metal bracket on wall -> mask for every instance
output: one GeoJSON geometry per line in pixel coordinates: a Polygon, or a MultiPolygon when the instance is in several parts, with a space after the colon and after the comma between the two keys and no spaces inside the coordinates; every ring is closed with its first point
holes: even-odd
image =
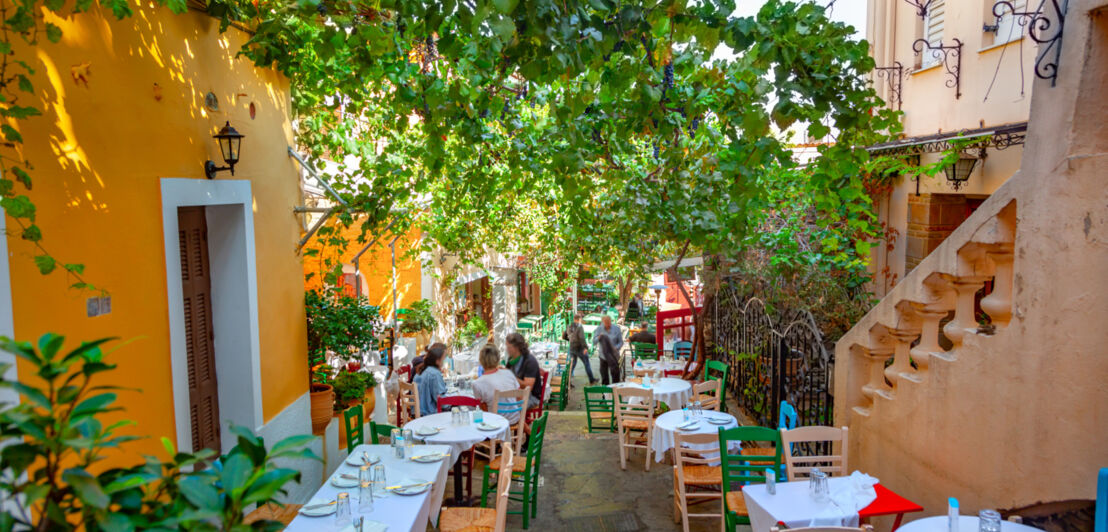
{"type": "Polygon", "coordinates": [[[902,92],[903,66],[899,61],[895,61],[892,66],[886,67],[875,67],[875,73],[876,77],[886,79],[890,92],[890,103],[895,103],[897,110],[901,110],[902,104],[902,92]]]}
{"type": "Polygon", "coordinates": [[[907,3],[916,9],[917,15],[921,18],[925,18],[931,5],[935,0],[905,0],[906,4],[907,3]]]}
{"type": "Polygon", "coordinates": [[[917,56],[926,51],[932,54],[933,57],[941,62],[946,72],[951,78],[946,81],[945,85],[950,88],[955,88],[957,100],[961,96],[960,87],[961,53],[963,46],[962,40],[955,38],[952,45],[945,45],[933,46],[925,39],[918,39],[913,43],[912,48],[917,56]]]}
{"type": "Polygon", "coordinates": [[[998,19],[1006,14],[1012,15],[1020,27],[1027,27],[1029,36],[1037,43],[1041,45],[1035,63],[1035,73],[1038,78],[1050,80],[1053,87],[1056,83],[1058,66],[1060,56],[1065,17],[1068,6],[1068,0],[1042,0],[1035,11],[1018,11],[1011,2],[1003,0],[995,3],[992,9],[993,13],[998,19]],[[1049,16],[1046,11],[1046,6],[1050,7],[1049,16]]]}

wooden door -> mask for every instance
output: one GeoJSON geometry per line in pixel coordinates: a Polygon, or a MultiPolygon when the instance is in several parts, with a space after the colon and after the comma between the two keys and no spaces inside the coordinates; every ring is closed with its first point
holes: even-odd
{"type": "Polygon", "coordinates": [[[203,207],[179,208],[179,244],[181,264],[185,329],[188,367],[189,407],[193,452],[206,448],[220,451],[220,424],[211,305],[211,288],[205,212],[203,207]]]}

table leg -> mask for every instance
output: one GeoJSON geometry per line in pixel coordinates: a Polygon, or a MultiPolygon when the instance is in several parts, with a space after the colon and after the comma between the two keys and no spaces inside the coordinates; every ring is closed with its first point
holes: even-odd
{"type": "Polygon", "coordinates": [[[893,525],[891,529],[891,531],[896,531],[899,527],[901,524],[904,513],[898,513],[893,525]]]}
{"type": "Polygon", "coordinates": [[[453,468],[454,468],[454,506],[468,506],[468,504],[463,504],[463,494],[462,471],[462,462],[465,458],[464,454],[455,461],[453,468]]]}

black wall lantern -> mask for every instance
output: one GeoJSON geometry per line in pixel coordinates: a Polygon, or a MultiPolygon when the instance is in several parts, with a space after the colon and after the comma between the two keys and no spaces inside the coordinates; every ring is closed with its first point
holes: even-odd
{"type": "Polygon", "coordinates": [[[985,151],[983,147],[976,155],[966,152],[961,153],[955,162],[944,168],[947,180],[951,185],[954,190],[958,191],[965,185],[978,162],[985,158],[985,151]]]}
{"type": "Polygon", "coordinates": [[[228,122],[213,137],[218,141],[223,159],[228,166],[220,167],[210,160],[206,161],[204,167],[207,179],[213,179],[218,171],[230,170],[232,176],[234,173],[234,167],[240,157],[240,153],[241,141],[244,136],[238,132],[228,122]]]}

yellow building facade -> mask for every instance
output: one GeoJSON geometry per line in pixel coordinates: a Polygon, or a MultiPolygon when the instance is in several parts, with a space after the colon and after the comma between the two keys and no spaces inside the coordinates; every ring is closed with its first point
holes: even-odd
{"type": "MultiPolygon", "coordinates": [[[[236,54],[249,35],[235,28],[220,34],[218,21],[202,13],[174,14],[166,8],[136,4],[134,16],[120,21],[98,8],[63,19],[48,19],[63,29],[62,41],[16,52],[33,58],[35,98],[45,114],[21,123],[27,157],[34,165],[32,198],[44,236],[43,245],[62,261],[85,264],[85,279],[108,294],[111,306],[96,303],[99,292],[67,288],[73,281],[60,272],[43,277],[33,264],[34,248],[9,230],[6,258],[10,274],[10,302],[0,301],[11,321],[8,333],[21,340],[32,340],[49,331],[65,334],[70,344],[102,337],[120,338],[108,360],[119,366],[101,382],[138,389],[120,393],[121,417],[137,421],[134,433],[150,437],[131,444],[121,463],[143,454],[163,455],[158,437],[167,437],[185,451],[196,446],[195,400],[190,402],[191,351],[198,339],[190,336],[195,322],[183,278],[192,263],[182,255],[182,213],[192,207],[206,220],[206,250],[210,291],[212,371],[218,390],[218,419],[223,428],[215,445],[227,450],[234,442],[226,423],[242,424],[271,439],[310,431],[302,263],[295,250],[300,231],[293,210],[300,202],[296,161],[286,154],[292,140],[288,81],[274,70],[257,68],[236,54]],[[206,180],[203,167],[206,160],[224,164],[214,134],[227,122],[244,135],[241,160],[233,170],[206,180]]],[[[320,467],[306,465],[305,485],[318,485],[320,467]]],[[[16,370],[24,377],[28,369],[20,363],[16,370]]]]}

